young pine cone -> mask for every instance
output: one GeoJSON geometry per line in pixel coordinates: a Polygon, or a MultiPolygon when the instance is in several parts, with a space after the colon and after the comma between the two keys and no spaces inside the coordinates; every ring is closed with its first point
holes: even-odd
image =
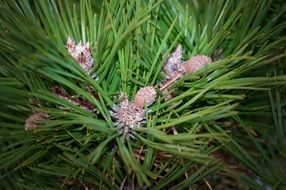
{"type": "Polygon", "coordinates": [[[198,55],[196,56],[195,56],[188,60],[184,65],[185,72],[190,73],[194,73],[196,72],[208,64],[212,63],[212,61],[210,57],[203,55],[198,55]]]}
{"type": "Polygon", "coordinates": [[[156,98],[156,93],[155,88],[151,86],[147,86],[147,87],[142,88],[136,93],[134,101],[135,106],[139,108],[144,108],[145,104],[147,107],[153,104],[156,98]]]}
{"type": "Polygon", "coordinates": [[[46,113],[38,112],[35,113],[27,118],[25,122],[25,130],[32,130],[40,127],[41,123],[46,120],[47,120],[48,116],[46,113]]]}

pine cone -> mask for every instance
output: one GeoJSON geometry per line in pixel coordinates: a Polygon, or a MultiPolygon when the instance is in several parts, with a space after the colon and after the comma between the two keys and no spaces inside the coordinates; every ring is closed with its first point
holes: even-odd
{"type": "Polygon", "coordinates": [[[156,98],[156,93],[155,88],[151,86],[147,86],[147,87],[142,88],[136,93],[134,101],[135,106],[139,108],[144,108],[145,104],[147,107],[153,104],[156,98]]]}
{"type": "Polygon", "coordinates": [[[41,122],[45,121],[48,117],[49,116],[45,113],[39,112],[37,112],[35,113],[26,119],[25,124],[25,130],[30,130],[35,129],[40,127],[41,122]]]}
{"type": "Polygon", "coordinates": [[[190,59],[184,64],[184,68],[186,72],[193,73],[197,72],[199,70],[208,64],[212,63],[212,61],[210,57],[203,55],[199,55],[195,56],[190,59]]]}

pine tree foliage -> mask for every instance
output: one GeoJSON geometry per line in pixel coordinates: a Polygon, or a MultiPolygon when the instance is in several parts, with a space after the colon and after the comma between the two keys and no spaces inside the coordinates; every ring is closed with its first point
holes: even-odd
{"type": "Polygon", "coordinates": [[[285,51],[286,35],[286,4],[281,1],[250,1],[244,0],[238,1],[218,0],[181,2],[172,0],[158,0],[86,1],[42,0],[38,1],[20,0],[0,0],[1,37],[0,94],[0,189],[7,189],[199,189],[261,189],[269,187],[273,189],[281,189],[285,187],[286,171],[285,121],[286,106],[286,55],[285,51]],[[155,102],[144,106],[144,120],[141,127],[132,128],[130,135],[120,132],[112,113],[122,101],[122,97],[131,102],[136,98],[136,93],[149,85],[156,90],[155,102]],[[186,61],[197,55],[204,55],[212,58],[212,63],[193,73],[185,73],[171,84],[166,93],[159,89],[164,79],[163,67],[180,43],[182,50],[182,60],[186,61]],[[87,73],[68,51],[67,41],[70,37],[77,44],[88,44],[88,50],[94,60],[91,70],[87,73]]]}

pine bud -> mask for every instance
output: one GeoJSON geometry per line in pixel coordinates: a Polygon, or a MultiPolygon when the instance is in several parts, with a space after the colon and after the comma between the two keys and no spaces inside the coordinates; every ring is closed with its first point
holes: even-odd
{"type": "Polygon", "coordinates": [[[212,63],[212,61],[210,57],[203,55],[199,55],[195,56],[188,60],[184,65],[185,72],[194,73],[196,72],[208,64],[212,63]]]}
{"type": "Polygon", "coordinates": [[[75,43],[70,37],[68,37],[66,46],[68,50],[68,51],[79,65],[89,74],[94,64],[94,60],[91,54],[89,42],[85,43],[79,42],[79,43],[77,46],[75,43]]]}
{"type": "Polygon", "coordinates": [[[179,75],[184,71],[182,59],[182,54],[183,52],[182,47],[183,46],[179,45],[178,46],[174,52],[171,55],[168,59],[163,69],[163,73],[167,79],[173,78],[179,75]]]}
{"type": "Polygon", "coordinates": [[[25,130],[30,130],[35,129],[40,127],[41,123],[41,122],[45,121],[48,117],[49,116],[45,113],[39,112],[37,112],[35,113],[26,119],[25,124],[25,130]]]}
{"type": "Polygon", "coordinates": [[[141,127],[144,122],[144,110],[136,107],[134,103],[128,101],[127,97],[121,101],[119,105],[114,108],[114,112],[111,112],[111,116],[115,119],[115,123],[114,124],[118,127],[119,133],[123,133],[127,134],[128,137],[134,137],[133,135],[133,131],[132,129],[136,127],[141,127]]]}
{"type": "Polygon", "coordinates": [[[146,105],[147,107],[153,104],[156,98],[156,93],[155,88],[151,86],[147,86],[147,87],[142,88],[136,93],[134,101],[135,106],[139,107],[137,108],[142,108],[146,105]]]}

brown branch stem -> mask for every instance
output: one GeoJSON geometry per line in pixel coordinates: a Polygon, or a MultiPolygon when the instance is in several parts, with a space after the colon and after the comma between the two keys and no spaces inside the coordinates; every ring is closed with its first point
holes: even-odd
{"type": "Polygon", "coordinates": [[[175,77],[170,80],[159,89],[162,91],[171,85],[184,74],[182,73],[179,74],[175,77]]]}

